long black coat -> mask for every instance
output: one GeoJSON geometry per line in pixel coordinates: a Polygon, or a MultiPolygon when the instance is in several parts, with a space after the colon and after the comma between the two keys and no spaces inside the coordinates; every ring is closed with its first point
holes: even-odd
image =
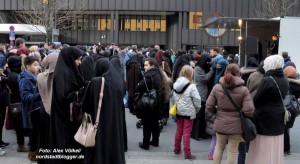
{"type": "Polygon", "coordinates": [[[117,73],[110,62],[106,59],[100,59],[96,64],[96,77],[93,78],[90,84],[85,97],[83,105],[83,109],[87,112],[91,114],[93,122],[94,123],[96,119],[96,115],[98,110],[99,96],[102,81],[101,76],[105,77],[104,93],[102,102],[102,106],[100,114],[100,119],[96,137],[96,144],[95,148],[91,148],[87,149],[87,153],[85,155],[85,163],[104,164],[125,164],[124,143],[124,135],[123,124],[125,120],[124,116],[123,99],[124,91],[124,87],[123,82],[116,78],[117,73]]]}
{"type": "Polygon", "coordinates": [[[282,69],[277,69],[275,70],[271,70],[266,73],[263,78],[257,90],[257,92],[253,99],[255,107],[256,108],[253,116],[256,126],[258,134],[262,135],[273,136],[280,135],[284,133],[284,129],[285,125],[284,122],[284,118],[285,110],[281,99],[280,94],[275,83],[269,76],[272,76],[277,83],[280,89],[281,93],[284,98],[288,91],[289,85],[287,80],[284,76],[282,69]]]}
{"type": "Polygon", "coordinates": [[[137,116],[142,118],[145,117],[151,117],[158,120],[162,119],[162,115],[163,101],[162,83],[162,79],[161,75],[160,70],[156,68],[153,68],[151,69],[145,73],[145,80],[144,79],[141,80],[135,90],[135,93],[142,95],[143,93],[147,92],[147,90],[146,85],[147,83],[147,86],[149,90],[154,89],[157,91],[158,99],[157,107],[152,111],[141,111],[143,112],[137,111],[137,116]],[[146,83],[145,85],[145,81],[146,81],[146,83]]]}

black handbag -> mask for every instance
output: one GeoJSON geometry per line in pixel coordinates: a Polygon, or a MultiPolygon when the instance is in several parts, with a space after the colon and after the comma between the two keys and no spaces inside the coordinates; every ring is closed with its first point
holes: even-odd
{"type": "Polygon", "coordinates": [[[32,110],[28,112],[29,122],[29,128],[32,129],[38,130],[40,127],[40,110],[41,108],[39,107],[37,108],[32,110]]]}
{"type": "Polygon", "coordinates": [[[291,95],[289,91],[288,90],[288,94],[285,97],[283,101],[284,104],[286,108],[290,113],[296,117],[299,115],[300,115],[300,106],[298,101],[294,95],[291,95]]]}
{"type": "Polygon", "coordinates": [[[146,87],[147,91],[144,93],[140,95],[139,96],[137,102],[137,109],[142,110],[154,110],[152,109],[156,108],[157,104],[157,92],[154,88],[153,90],[153,80],[151,76],[152,82],[152,88],[150,91],[148,88],[147,83],[145,79],[145,77],[144,76],[144,80],[146,87]]]}
{"type": "Polygon", "coordinates": [[[241,123],[242,133],[242,138],[247,142],[248,142],[256,138],[257,132],[256,128],[253,122],[246,116],[244,114],[240,109],[234,102],[227,89],[222,85],[220,86],[222,86],[225,93],[231,102],[235,107],[237,112],[241,113],[240,114],[241,123]]]}

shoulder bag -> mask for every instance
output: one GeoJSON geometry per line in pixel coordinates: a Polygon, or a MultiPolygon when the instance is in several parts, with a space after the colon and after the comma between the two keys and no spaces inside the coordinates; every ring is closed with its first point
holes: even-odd
{"type": "Polygon", "coordinates": [[[147,91],[140,96],[138,100],[137,105],[138,109],[143,110],[154,110],[152,109],[156,108],[158,101],[158,96],[156,91],[153,87],[153,80],[151,76],[152,82],[152,88],[150,91],[147,85],[147,83],[145,77],[142,79],[144,80],[147,91]]]}
{"type": "Polygon", "coordinates": [[[74,137],[75,140],[79,143],[85,147],[95,147],[95,143],[97,131],[98,126],[99,122],[102,104],[103,95],[105,80],[102,76],[102,78],[101,89],[99,97],[99,100],[97,114],[95,122],[95,124],[92,123],[92,120],[90,114],[86,113],[84,113],[84,116],[81,124],[77,132],[74,137]]]}
{"type": "Polygon", "coordinates": [[[291,109],[295,106],[295,103],[297,107],[294,108],[298,108],[299,111],[299,103],[295,97],[292,100],[292,95],[289,94],[289,93],[286,95],[284,100],[283,100],[281,92],[277,83],[271,75],[270,77],[274,82],[275,83],[281,98],[283,106],[285,109],[285,115],[284,120],[285,126],[290,121],[291,115],[292,111],[295,112],[295,110],[297,111],[297,109],[294,110],[295,109],[291,109]]]}
{"type": "Polygon", "coordinates": [[[247,142],[248,142],[256,138],[257,132],[256,128],[253,122],[247,117],[244,114],[241,110],[234,102],[227,89],[222,85],[221,85],[225,93],[231,102],[235,107],[237,112],[241,113],[240,114],[241,123],[242,133],[242,138],[247,142]]]}

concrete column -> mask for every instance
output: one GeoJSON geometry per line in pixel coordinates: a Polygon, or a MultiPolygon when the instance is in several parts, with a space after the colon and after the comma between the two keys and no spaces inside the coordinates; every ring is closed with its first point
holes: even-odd
{"type": "Polygon", "coordinates": [[[183,12],[183,22],[182,26],[183,24],[183,29],[188,29],[188,13],[187,12],[183,12]]]}
{"type": "Polygon", "coordinates": [[[111,11],[110,24],[111,25],[110,28],[110,38],[111,42],[114,42],[114,11],[111,11]]]}
{"type": "Polygon", "coordinates": [[[119,43],[118,44],[119,40],[119,12],[117,11],[115,11],[115,21],[116,23],[114,35],[114,42],[117,46],[119,43]]]}
{"type": "Polygon", "coordinates": [[[177,39],[178,37],[177,44],[177,50],[180,49],[181,49],[182,41],[182,28],[183,20],[183,16],[182,12],[179,12],[178,15],[178,35],[177,39]]]}

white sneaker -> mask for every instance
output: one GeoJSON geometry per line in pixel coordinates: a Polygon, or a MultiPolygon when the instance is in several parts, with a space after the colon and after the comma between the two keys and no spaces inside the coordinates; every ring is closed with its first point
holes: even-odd
{"type": "Polygon", "coordinates": [[[3,148],[0,148],[0,156],[2,156],[6,154],[6,152],[1,149],[3,148]]]}

